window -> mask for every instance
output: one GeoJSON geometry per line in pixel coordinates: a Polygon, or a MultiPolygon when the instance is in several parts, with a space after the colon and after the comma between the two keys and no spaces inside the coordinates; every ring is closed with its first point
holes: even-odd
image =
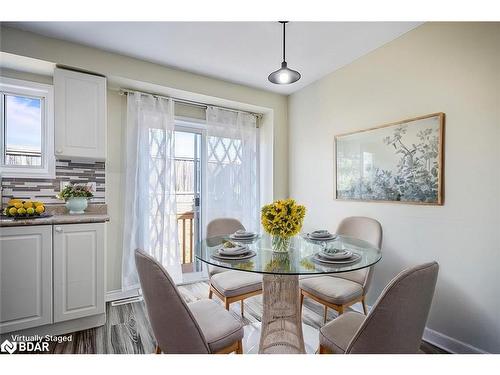
{"type": "Polygon", "coordinates": [[[54,133],[53,118],[53,87],[49,85],[14,79],[0,77],[0,172],[3,177],[46,178],[55,178],[55,160],[53,146],[54,133]]]}

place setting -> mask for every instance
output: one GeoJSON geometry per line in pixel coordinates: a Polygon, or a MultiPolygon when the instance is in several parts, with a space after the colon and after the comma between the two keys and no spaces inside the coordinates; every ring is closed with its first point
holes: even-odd
{"type": "Polygon", "coordinates": [[[317,253],[312,256],[312,260],[318,263],[323,264],[331,264],[338,265],[355,263],[361,259],[361,256],[358,254],[346,249],[339,249],[335,247],[326,247],[317,253]]]}
{"type": "Polygon", "coordinates": [[[337,235],[329,232],[328,230],[316,230],[309,233],[302,234],[304,238],[313,242],[327,242],[335,240],[337,237],[337,235]]]}
{"type": "Polygon", "coordinates": [[[230,241],[224,241],[222,245],[216,249],[216,251],[211,255],[213,259],[226,261],[231,260],[237,260],[239,261],[252,258],[257,254],[252,250],[247,245],[230,241]]]}
{"type": "Polygon", "coordinates": [[[258,238],[260,237],[257,233],[243,230],[241,229],[233,233],[228,236],[229,239],[238,242],[252,242],[258,238]]]}

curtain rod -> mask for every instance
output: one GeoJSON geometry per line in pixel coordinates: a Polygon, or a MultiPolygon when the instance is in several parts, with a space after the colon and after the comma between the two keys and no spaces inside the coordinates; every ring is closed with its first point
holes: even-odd
{"type": "Polygon", "coordinates": [[[130,93],[138,93],[144,95],[150,95],[156,98],[161,98],[173,100],[175,102],[204,108],[213,107],[235,112],[240,112],[249,114],[254,116],[258,119],[261,119],[263,115],[260,113],[256,113],[248,111],[225,107],[217,105],[210,104],[189,100],[167,96],[135,90],[121,88],[119,91],[120,95],[127,95],[130,93]]]}

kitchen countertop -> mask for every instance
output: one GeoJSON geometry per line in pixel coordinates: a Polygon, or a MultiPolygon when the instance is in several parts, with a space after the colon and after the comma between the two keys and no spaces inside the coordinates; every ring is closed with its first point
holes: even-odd
{"type": "Polygon", "coordinates": [[[70,224],[91,223],[95,223],[106,222],[110,220],[109,215],[103,214],[86,213],[82,214],[71,215],[67,214],[59,215],[57,214],[53,216],[49,217],[34,219],[15,219],[1,217],[0,221],[0,227],[30,226],[31,225],[47,225],[70,224]]]}
{"type": "Polygon", "coordinates": [[[46,212],[53,215],[52,217],[23,219],[15,219],[3,217],[0,218],[0,227],[14,227],[19,226],[42,225],[74,224],[87,223],[95,223],[106,222],[111,219],[107,213],[107,206],[104,204],[90,204],[84,214],[74,214],[72,215],[68,214],[64,205],[46,205],[46,212]]]}

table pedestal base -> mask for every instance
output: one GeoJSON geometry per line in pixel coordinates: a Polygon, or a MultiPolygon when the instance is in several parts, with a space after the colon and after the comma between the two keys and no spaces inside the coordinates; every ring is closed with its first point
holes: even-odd
{"type": "Polygon", "coordinates": [[[270,354],[296,354],[305,353],[303,334],[302,329],[300,300],[299,279],[297,275],[271,275],[265,274],[263,277],[263,308],[262,325],[259,349],[259,353],[270,354]]]}

